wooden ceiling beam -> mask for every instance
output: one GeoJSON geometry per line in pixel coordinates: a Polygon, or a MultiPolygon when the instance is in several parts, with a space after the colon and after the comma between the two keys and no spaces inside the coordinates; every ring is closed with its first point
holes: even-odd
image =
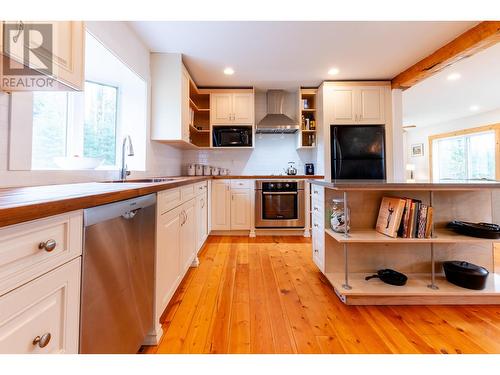
{"type": "Polygon", "coordinates": [[[425,79],[456,62],[473,55],[499,42],[500,42],[500,21],[484,21],[470,29],[409,68],[402,72],[392,79],[391,83],[392,89],[406,89],[425,79]]]}

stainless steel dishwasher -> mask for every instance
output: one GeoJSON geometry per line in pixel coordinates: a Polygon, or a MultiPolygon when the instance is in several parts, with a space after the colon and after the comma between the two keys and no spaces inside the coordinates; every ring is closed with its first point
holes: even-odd
{"type": "Polygon", "coordinates": [[[136,353],[153,327],[154,264],[155,252],[155,218],[156,194],[136,198],[84,210],[84,246],[82,272],[82,284],[80,338],[80,353],[136,353]]]}

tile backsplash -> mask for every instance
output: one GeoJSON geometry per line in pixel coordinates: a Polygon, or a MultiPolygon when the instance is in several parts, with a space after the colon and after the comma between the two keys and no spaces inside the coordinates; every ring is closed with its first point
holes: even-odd
{"type": "Polygon", "coordinates": [[[289,161],[294,161],[299,174],[304,174],[305,163],[315,162],[315,156],[312,149],[296,150],[296,134],[255,134],[255,148],[251,150],[246,150],[242,149],[236,150],[217,150],[185,151],[183,157],[183,171],[185,174],[187,165],[191,163],[197,163],[230,169],[230,175],[257,175],[284,174],[284,170],[287,166],[289,161]]]}

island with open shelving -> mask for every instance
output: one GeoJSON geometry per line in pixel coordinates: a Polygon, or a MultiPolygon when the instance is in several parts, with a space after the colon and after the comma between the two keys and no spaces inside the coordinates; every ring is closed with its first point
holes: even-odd
{"type": "Polygon", "coordinates": [[[406,183],[371,180],[310,180],[313,260],[320,270],[329,281],[338,296],[344,303],[354,305],[471,304],[500,304],[500,240],[478,238],[458,234],[446,228],[446,224],[453,220],[496,223],[500,222],[500,182],[489,181],[423,182],[406,183]],[[417,199],[434,208],[434,218],[431,238],[393,238],[377,232],[375,228],[381,200],[385,196],[417,199]],[[447,282],[442,267],[442,262],[447,260],[462,260],[485,267],[490,272],[485,290],[469,290],[447,282]],[[330,229],[330,203],[333,199],[342,199],[346,204],[350,229],[348,233],[339,233],[330,229]],[[365,277],[387,267],[408,275],[408,281],[405,286],[391,286],[377,279],[365,281],[365,277]]]}

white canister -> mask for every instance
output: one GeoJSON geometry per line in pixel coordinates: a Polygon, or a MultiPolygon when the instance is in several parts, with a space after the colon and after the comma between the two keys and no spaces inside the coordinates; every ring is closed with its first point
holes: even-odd
{"type": "Polygon", "coordinates": [[[223,168],[221,168],[220,171],[220,175],[222,175],[226,176],[228,171],[227,169],[223,168]]]}
{"type": "Polygon", "coordinates": [[[211,175],[211,167],[207,165],[205,165],[203,169],[203,173],[206,177],[207,176],[211,175]]]}
{"type": "Polygon", "coordinates": [[[203,174],[203,168],[204,166],[200,164],[196,164],[195,171],[196,176],[202,176],[203,174]]]}
{"type": "Polygon", "coordinates": [[[196,173],[195,168],[195,164],[189,164],[187,167],[187,172],[188,176],[195,176],[196,173]]]}
{"type": "Polygon", "coordinates": [[[219,175],[220,171],[218,167],[212,167],[212,172],[211,170],[212,175],[217,176],[215,175],[219,175]]]}

